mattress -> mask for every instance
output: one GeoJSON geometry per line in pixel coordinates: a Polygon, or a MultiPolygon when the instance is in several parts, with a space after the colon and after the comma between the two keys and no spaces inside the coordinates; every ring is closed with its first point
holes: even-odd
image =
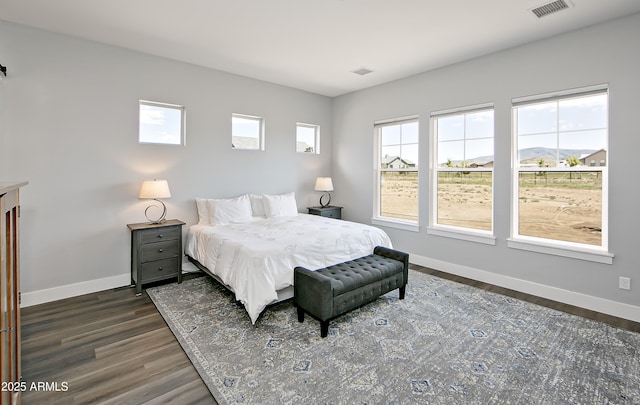
{"type": "Polygon", "coordinates": [[[254,220],[250,222],[214,226],[200,224],[189,227],[185,247],[185,253],[203,265],[214,274],[235,293],[236,299],[244,305],[251,320],[254,324],[266,306],[278,299],[277,291],[289,287],[293,284],[293,270],[297,265],[312,269],[317,269],[370,254],[375,246],[393,247],[387,234],[380,229],[369,225],[305,214],[300,214],[295,216],[277,217],[254,220]]]}

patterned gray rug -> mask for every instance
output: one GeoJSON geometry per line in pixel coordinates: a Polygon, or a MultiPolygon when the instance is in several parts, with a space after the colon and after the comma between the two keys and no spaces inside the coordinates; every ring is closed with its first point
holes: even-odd
{"type": "Polygon", "coordinates": [[[253,327],[242,306],[236,304],[231,294],[206,276],[146,290],[214,396],[219,403],[275,404],[303,403],[324,404],[462,404],[640,404],[640,334],[635,333],[411,270],[406,299],[401,301],[396,290],[365,306],[331,322],[328,338],[320,338],[319,322],[309,317],[300,325],[292,302],[287,302],[268,308],[253,327]]]}

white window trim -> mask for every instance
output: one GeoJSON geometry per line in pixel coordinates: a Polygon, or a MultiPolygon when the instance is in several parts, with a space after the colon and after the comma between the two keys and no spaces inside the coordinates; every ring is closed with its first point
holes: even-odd
{"type": "Polygon", "coordinates": [[[575,244],[567,242],[558,241],[558,243],[549,243],[547,239],[535,238],[531,237],[520,236],[507,238],[507,246],[511,248],[559,256],[578,259],[588,261],[606,264],[613,264],[614,254],[604,250],[590,249],[586,247],[591,245],[575,244]],[[566,247],[561,246],[566,244],[566,247]]]}
{"type": "Polygon", "coordinates": [[[382,226],[409,231],[416,232],[420,232],[420,227],[416,222],[410,221],[403,221],[399,219],[395,219],[386,217],[375,217],[371,218],[372,225],[382,226]]]}
{"type": "Polygon", "coordinates": [[[485,103],[477,104],[469,106],[440,110],[431,112],[430,117],[433,118],[438,118],[446,116],[463,114],[480,111],[494,109],[494,102],[487,102],[485,103]]]}
{"type": "Polygon", "coordinates": [[[259,123],[259,148],[250,148],[232,147],[232,150],[253,151],[265,151],[265,120],[263,117],[244,114],[238,113],[232,113],[231,137],[233,141],[233,118],[240,118],[258,121],[259,123]]]}
{"type": "Polygon", "coordinates": [[[496,238],[492,231],[475,230],[471,228],[466,228],[442,225],[432,225],[427,227],[427,234],[437,236],[463,240],[490,245],[496,245],[496,238]]]}
{"type": "MultiPolygon", "coordinates": [[[[419,115],[412,115],[391,119],[380,120],[374,122],[374,149],[373,170],[374,174],[373,179],[374,184],[373,215],[370,222],[375,225],[384,226],[416,232],[420,232],[419,221],[419,212],[417,221],[410,221],[388,217],[383,217],[379,215],[381,203],[380,200],[380,137],[378,133],[377,126],[397,125],[408,122],[419,122],[419,115]]],[[[415,171],[418,173],[418,180],[420,177],[419,166],[415,171]]],[[[410,170],[401,170],[405,172],[410,170]]],[[[418,211],[420,206],[418,202],[418,211]]]]}
{"type": "MultiPolygon", "coordinates": [[[[138,143],[146,145],[156,145],[179,146],[186,146],[186,110],[185,106],[181,105],[158,102],[147,100],[139,99],[138,109],[140,112],[140,107],[143,105],[154,107],[161,107],[163,108],[179,110],[181,114],[180,129],[180,143],[174,144],[175,143],[155,142],[150,142],[140,141],[140,132],[138,132],[138,143]]],[[[140,114],[138,120],[140,125],[140,114]]]]}
{"type": "MultiPolygon", "coordinates": [[[[429,196],[429,212],[427,230],[427,234],[432,235],[463,240],[491,245],[496,245],[496,239],[494,231],[494,205],[495,199],[494,174],[494,170],[466,168],[459,171],[490,171],[492,174],[492,207],[491,213],[492,231],[486,231],[472,228],[443,225],[437,223],[437,196],[438,172],[437,153],[438,149],[435,124],[436,119],[443,117],[470,113],[491,110],[495,109],[493,101],[469,106],[435,111],[430,114],[430,120],[429,143],[430,147],[429,164],[430,185],[429,196]]],[[[494,151],[495,149],[495,127],[494,129],[494,151]]]]}
{"type": "Polygon", "coordinates": [[[524,104],[535,103],[542,103],[546,101],[553,101],[558,99],[575,97],[580,96],[585,96],[592,94],[607,92],[609,87],[608,84],[601,84],[590,86],[563,90],[535,95],[516,97],[512,99],[512,106],[516,107],[524,104]]]}
{"type": "Polygon", "coordinates": [[[603,84],[587,87],[565,90],[537,95],[520,97],[512,99],[512,130],[511,175],[512,179],[511,194],[511,235],[507,240],[507,246],[511,248],[553,255],[612,265],[614,256],[608,249],[608,223],[609,217],[608,166],[585,167],[579,168],[573,167],[570,171],[603,171],[602,194],[602,246],[598,246],[557,240],[533,237],[518,234],[519,220],[519,172],[524,171],[569,171],[569,168],[533,168],[529,170],[518,166],[517,111],[517,107],[528,104],[584,96],[591,94],[608,93],[608,85],[603,84]]]}
{"type": "Polygon", "coordinates": [[[314,131],[314,146],[313,144],[314,152],[300,152],[296,150],[297,153],[308,154],[310,155],[315,154],[320,154],[320,126],[316,124],[312,124],[297,122],[296,125],[296,145],[297,143],[297,131],[298,127],[312,128],[314,131]]]}

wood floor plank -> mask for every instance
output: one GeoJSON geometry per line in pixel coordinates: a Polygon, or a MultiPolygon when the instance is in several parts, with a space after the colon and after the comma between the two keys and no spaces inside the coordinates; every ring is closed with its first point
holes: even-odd
{"type": "Polygon", "coordinates": [[[211,404],[216,403],[195,369],[146,293],[139,297],[135,296],[135,289],[125,287],[81,296],[22,309],[23,365],[23,380],[29,384],[37,382],[57,383],[59,388],[63,382],[68,383],[68,391],[27,391],[22,395],[23,404],[80,404],[93,403],[136,404],[150,403],[211,404]]]}
{"type": "MultiPolygon", "coordinates": [[[[174,387],[176,379],[172,374],[170,384],[171,390],[167,391],[164,389],[168,386],[160,386],[155,382],[140,388],[145,390],[149,393],[153,393],[150,399],[144,403],[148,405],[156,404],[158,405],[177,404],[184,405],[197,404],[202,405],[211,404],[215,404],[215,400],[207,393],[202,392],[202,390],[198,390],[198,381],[193,381],[184,385],[174,387]],[[158,391],[165,392],[163,395],[156,395],[158,391]]],[[[127,402],[123,402],[131,393],[126,393],[115,400],[106,401],[105,405],[119,405],[127,402]]],[[[184,369],[180,371],[188,373],[184,378],[188,379],[193,378],[190,374],[192,370],[184,369]]],[[[133,393],[136,398],[143,396],[139,394],[133,393]]],[[[195,379],[199,378],[196,374],[195,379]]]]}

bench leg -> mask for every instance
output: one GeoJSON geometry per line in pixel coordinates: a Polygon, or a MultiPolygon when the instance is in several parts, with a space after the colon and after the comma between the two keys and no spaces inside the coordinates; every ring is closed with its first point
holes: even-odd
{"type": "Polygon", "coordinates": [[[298,321],[301,323],[303,323],[304,319],[304,310],[300,307],[298,305],[297,309],[298,321]]]}
{"type": "Polygon", "coordinates": [[[328,331],[329,321],[327,320],[325,321],[321,321],[321,337],[324,338],[328,335],[328,331]]]}
{"type": "Polygon", "coordinates": [[[402,300],[406,297],[405,296],[406,285],[403,285],[403,286],[399,288],[399,299],[402,300]]]}

